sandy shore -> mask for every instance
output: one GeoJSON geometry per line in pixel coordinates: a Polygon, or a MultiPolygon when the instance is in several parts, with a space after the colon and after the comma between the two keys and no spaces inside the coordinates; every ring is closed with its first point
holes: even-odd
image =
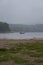
{"type": "Polygon", "coordinates": [[[35,42],[39,43],[37,42],[41,43],[39,42],[43,43],[43,39],[41,38],[36,38],[32,39],[20,39],[22,40],[18,39],[20,40],[12,39],[0,39],[0,47],[5,47],[13,45],[17,43],[35,43],[35,42]]]}

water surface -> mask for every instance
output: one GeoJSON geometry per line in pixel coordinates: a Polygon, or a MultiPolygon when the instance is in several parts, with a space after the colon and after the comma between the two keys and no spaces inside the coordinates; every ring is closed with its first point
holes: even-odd
{"type": "Polygon", "coordinates": [[[43,33],[39,32],[37,33],[36,31],[35,33],[31,32],[23,34],[20,34],[19,32],[17,33],[0,33],[0,39],[31,39],[35,37],[36,38],[43,38],[43,33]]]}

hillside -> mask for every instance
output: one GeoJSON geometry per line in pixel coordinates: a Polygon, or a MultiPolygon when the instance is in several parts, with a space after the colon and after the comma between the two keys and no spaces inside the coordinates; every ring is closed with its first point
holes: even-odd
{"type": "Polygon", "coordinates": [[[9,24],[9,26],[11,30],[11,31],[18,32],[22,31],[27,32],[43,32],[43,24],[30,25],[17,24],[9,24]]]}
{"type": "Polygon", "coordinates": [[[0,23],[0,33],[6,32],[10,31],[9,24],[1,22],[0,23]]]}

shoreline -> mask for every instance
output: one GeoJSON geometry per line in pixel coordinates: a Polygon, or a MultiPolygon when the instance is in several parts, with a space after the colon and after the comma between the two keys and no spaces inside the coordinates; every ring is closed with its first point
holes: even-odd
{"type": "Polygon", "coordinates": [[[25,43],[23,44],[28,43],[43,43],[43,38],[35,38],[31,39],[0,39],[0,48],[3,47],[8,47],[9,45],[9,47],[16,44],[21,43],[25,43]]]}
{"type": "Polygon", "coordinates": [[[38,37],[40,38],[34,37],[33,38],[23,39],[14,39],[4,38],[0,38],[0,40],[43,40],[43,38],[38,37]]]}

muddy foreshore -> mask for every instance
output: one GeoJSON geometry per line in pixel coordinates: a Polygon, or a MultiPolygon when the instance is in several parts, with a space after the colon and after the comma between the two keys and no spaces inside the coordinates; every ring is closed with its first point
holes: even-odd
{"type": "Polygon", "coordinates": [[[13,45],[17,43],[36,43],[34,42],[39,43],[43,43],[43,39],[41,38],[35,38],[33,39],[17,39],[19,40],[15,39],[0,39],[0,47],[5,47],[13,45]]]}

